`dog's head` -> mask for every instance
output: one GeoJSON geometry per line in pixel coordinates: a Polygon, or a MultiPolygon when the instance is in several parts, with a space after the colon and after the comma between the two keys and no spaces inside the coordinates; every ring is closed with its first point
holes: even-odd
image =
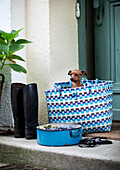
{"type": "Polygon", "coordinates": [[[72,70],[74,71],[70,70],[68,73],[68,76],[69,74],[71,78],[69,79],[73,82],[76,82],[81,81],[81,75],[83,75],[87,76],[87,73],[85,71],[81,70],[82,71],[78,70],[72,70]]]}

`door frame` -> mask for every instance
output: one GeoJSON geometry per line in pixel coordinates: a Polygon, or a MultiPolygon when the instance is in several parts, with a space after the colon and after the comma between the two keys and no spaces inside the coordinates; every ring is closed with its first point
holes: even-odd
{"type": "Polygon", "coordinates": [[[86,0],[80,0],[80,18],[78,18],[78,45],[79,61],[79,69],[84,70],[86,70],[86,0]]]}
{"type": "Polygon", "coordinates": [[[78,17],[78,44],[79,62],[79,69],[82,70],[86,71],[88,75],[87,78],[90,79],[95,79],[95,67],[94,50],[94,16],[93,5],[93,1],[87,0],[80,0],[80,5],[81,15],[79,19],[78,17]]]}

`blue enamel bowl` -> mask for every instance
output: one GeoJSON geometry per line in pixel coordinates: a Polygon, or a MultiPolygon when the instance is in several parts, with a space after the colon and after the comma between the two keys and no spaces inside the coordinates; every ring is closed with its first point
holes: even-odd
{"type": "Polygon", "coordinates": [[[74,145],[79,143],[82,138],[82,129],[81,125],[76,124],[72,123],[52,123],[48,125],[54,126],[60,127],[61,129],[61,127],[64,129],[60,130],[48,130],[44,129],[45,128],[43,127],[47,125],[46,123],[46,125],[37,126],[37,140],[38,144],[48,146],[61,146],[74,145]],[[40,127],[42,126],[43,128],[42,130],[40,127]],[[65,130],[64,127],[67,127],[65,130]]]}

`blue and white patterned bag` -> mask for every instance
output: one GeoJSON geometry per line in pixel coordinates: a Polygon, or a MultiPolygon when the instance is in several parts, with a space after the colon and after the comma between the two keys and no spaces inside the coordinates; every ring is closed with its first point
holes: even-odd
{"type": "Polygon", "coordinates": [[[113,82],[111,81],[98,81],[98,79],[94,80],[91,80],[83,79],[81,80],[84,85],[84,86],[76,88],[72,88],[72,84],[70,81],[68,82],[55,83],[54,88],[55,89],[50,89],[45,91],[47,103],[49,122],[52,123],[79,123],[82,125],[83,133],[100,132],[106,131],[110,131],[112,122],[112,96],[113,82]]]}

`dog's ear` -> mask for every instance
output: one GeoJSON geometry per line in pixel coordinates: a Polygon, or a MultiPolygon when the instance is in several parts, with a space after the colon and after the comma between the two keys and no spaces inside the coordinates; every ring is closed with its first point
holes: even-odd
{"type": "Polygon", "coordinates": [[[71,75],[72,71],[70,70],[68,73],[68,75],[71,75]]]}
{"type": "Polygon", "coordinates": [[[81,70],[80,72],[82,72],[79,74],[86,76],[87,76],[87,73],[85,71],[81,70]]]}

